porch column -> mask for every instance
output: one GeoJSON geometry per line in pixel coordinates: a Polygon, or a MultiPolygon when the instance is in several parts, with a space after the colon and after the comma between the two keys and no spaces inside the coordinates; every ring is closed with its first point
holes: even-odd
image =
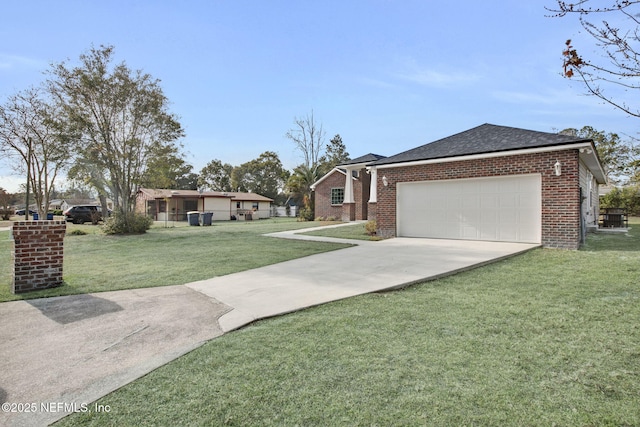
{"type": "Polygon", "coordinates": [[[346,179],[345,186],[344,199],[343,203],[355,203],[354,195],[353,190],[353,181],[352,170],[350,169],[346,169],[346,179]]]}
{"type": "Polygon", "coordinates": [[[351,169],[347,168],[346,171],[346,176],[344,196],[342,214],[342,221],[346,222],[355,221],[355,201],[353,187],[353,178],[351,169]]]}
{"type": "Polygon", "coordinates": [[[370,167],[369,171],[371,179],[369,203],[377,203],[377,168],[375,167],[370,167]]]}

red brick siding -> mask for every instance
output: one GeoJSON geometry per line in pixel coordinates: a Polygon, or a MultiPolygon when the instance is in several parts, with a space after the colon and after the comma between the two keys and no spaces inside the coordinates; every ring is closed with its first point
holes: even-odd
{"type": "Polygon", "coordinates": [[[63,256],[64,238],[66,230],[66,221],[15,221],[12,227],[13,244],[12,257],[13,272],[12,287],[12,293],[19,293],[48,288],[61,285],[63,281],[63,256]]]}
{"type": "Polygon", "coordinates": [[[567,150],[557,152],[539,153],[415,166],[398,167],[378,170],[378,199],[376,216],[378,228],[378,235],[388,237],[396,236],[396,183],[406,182],[516,175],[539,173],[542,177],[542,243],[544,247],[575,249],[579,247],[580,229],[579,172],[579,157],[578,150],[567,150]],[[557,177],[554,173],[554,165],[557,160],[562,164],[562,175],[557,177]],[[385,188],[382,183],[382,176],[388,177],[389,185],[385,188]]]}
{"type": "Polygon", "coordinates": [[[331,205],[331,188],[345,188],[345,175],[337,171],[333,171],[330,176],[321,182],[315,189],[315,217],[324,217],[322,218],[333,217],[339,220],[342,216],[342,204],[338,205],[331,205]]]}
{"type": "MultiPolygon", "coordinates": [[[[346,212],[343,209],[343,205],[331,205],[331,188],[345,188],[346,176],[338,171],[334,171],[315,188],[315,217],[333,217],[337,219],[343,218],[346,212]]],[[[361,169],[359,177],[353,181],[353,189],[355,206],[345,207],[349,213],[355,210],[354,218],[357,220],[366,219],[367,213],[367,204],[369,196],[368,190],[370,183],[370,178],[365,169],[361,169]],[[363,200],[363,192],[366,193],[365,200],[363,200]]]]}

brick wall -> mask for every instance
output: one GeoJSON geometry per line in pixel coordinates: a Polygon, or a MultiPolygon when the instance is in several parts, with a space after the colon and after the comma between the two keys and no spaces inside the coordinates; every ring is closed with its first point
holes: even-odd
{"type": "Polygon", "coordinates": [[[314,193],[315,199],[315,217],[333,217],[337,219],[341,218],[345,221],[356,220],[366,220],[368,216],[368,203],[370,192],[370,175],[366,173],[366,169],[364,168],[359,171],[358,178],[353,181],[353,192],[355,204],[349,207],[345,204],[335,205],[331,206],[331,188],[345,188],[345,184],[346,176],[338,171],[334,171],[317,186],[314,193]]]}
{"type": "Polygon", "coordinates": [[[322,218],[333,217],[339,220],[342,216],[342,204],[338,205],[331,205],[331,188],[345,188],[345,175],[337,171],[333,171],[329,177],[328,177],[317,186],[314,192],[315,202],[315,217],[324,217],[322,218]]]}
{"type": "Polygon", "coordinates": [[[12,293],[18,293],[50,288],[61,285],[63,281],[63,250],[66,227],[66,221],[15,221],[12,227],[13,248],[12,255],[13,272],[12,293]]]}
{"type": "Polygon", "coordinates": [[[578,149],[564,151],[510,156],[426,165],[401,167],[378,170],[378,200],[376,212],[378,235],[386,237],[396,236],[396,183],[403,182],[488,177],[539,173],[542,177],[542,243],[544,247],[578,249],[580,237],[579,156],[578,149]],[[557,160],[562,164],[562,176],[555,176],[553,166],[557,160]],[[390,183],[385,188],[381,180],[385,175],[390,183]]]}

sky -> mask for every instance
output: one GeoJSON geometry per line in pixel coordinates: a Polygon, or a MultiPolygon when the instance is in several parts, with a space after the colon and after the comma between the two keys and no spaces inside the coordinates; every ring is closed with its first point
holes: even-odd
{"type": "MultiPolygon", "coordinates": [[[[562,51],[567,38],[586,53],[596,52],[576,17],[550,18],[544,6],[553,6],[556,0],[469,0],[447,1],[423,0],[201,0],[122,0],[100,1],[76,0],[26,0],[3,2],[0,18],[0,104],[10,95],[41,83],[52,63],[78,64],[78,57],[93,46],[114,45],[116,60],[157,78],[186,134],[183,140],[187,160],[197,172],[214,158],[235,166],[256,158],[265,151],[276,151],[287,170],[302,163],[302,156],[285,136],[296,120],[312,113],[326,133],[326,142],[339,133],[352,158],[371,153],[389,156],[486,123],[549,132],[588,125],[607,132],[637,136],[638,121],[586,94],[580,83],[562,77],[562,51]]],[[[13,193],[25,179],[14,172],[9,161],[0,158],[0,186],[13,193]]]]}

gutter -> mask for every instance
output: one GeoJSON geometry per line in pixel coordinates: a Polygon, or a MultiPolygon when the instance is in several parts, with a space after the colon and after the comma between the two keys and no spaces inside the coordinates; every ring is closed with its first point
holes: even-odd
{"type": "Polygon", "coordinates": [[[417,166],[444,163],[492,158],[519,155],[549,152],[562,151],[572,149],[578,149],[580,157],[591,168],[595,168],[591,171],[600,183],[606,182],[606,176],[598,158],[592,142],[582,142],[546,147],[529,148],[525,149],[503,151],[466,155],[411,161],[382,164],[372,164],[369,166],[380,170],[401,167],[417,166]]]}

